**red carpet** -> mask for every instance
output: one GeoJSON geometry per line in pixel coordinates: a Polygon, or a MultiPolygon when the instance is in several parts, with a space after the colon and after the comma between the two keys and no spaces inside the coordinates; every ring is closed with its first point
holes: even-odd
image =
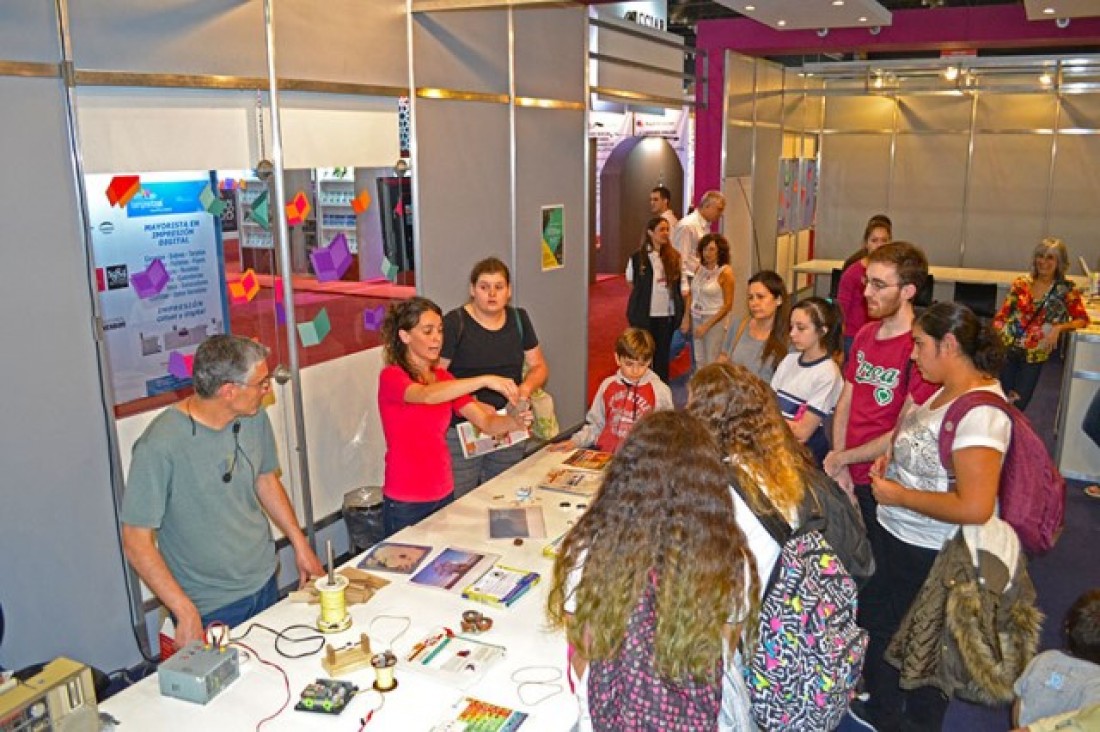
{"type": "Polygon", "coordinates": [[[631,287],[622,275],[597,276],[597,282],[589,286],[588,378],[587,404],[590,404],[602,380],[613,373],[617,368],[614,359],[614,343],[627,326],[626,307],[631,287]]]}

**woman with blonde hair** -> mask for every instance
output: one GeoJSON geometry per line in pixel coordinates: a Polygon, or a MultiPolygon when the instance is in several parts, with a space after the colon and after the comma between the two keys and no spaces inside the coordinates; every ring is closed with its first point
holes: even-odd
{"type": "Polygon", "coordinates": [[[635,425],[613,458],[598,496],[564,540],[553,571],[547,613],[553,626],[565,629],[571,651],[570,672],[576,676],[581,730],[610,729],[709,730],[733,728],[726,685],[739,683],[740,671],[732,660],[742,626],[753,614],[758,583],[743,535],[735,522],[728,473],[717,445],[701,422],[685,412],[663,411],[648,414],[635,425]]]}
{"type": "Polygon", "coordinates": [[[1060,336],[1065,332],[1087,326],[1090,322],[1080,293],[1065,275],[1069,264],[1068,251],[1061,239],[1047,236],[1034,249],[1029,273],[1016,279],[993,323],[1007,349],[1005,363],[1000,372],[999,380],[1009,400],[1022,411],[1027,408],[1036,387],[1043,365],[1057,347],[1060,336]]]}
{"type": "Polygon", "coordinates": [[[715,363],[700,369],[690,380],[687,410],[706,425],[725,453],[732,469],[747,499],[747,506],[738,495],[734,495],[737,523],[748,538],[748,545],[756,560],[758,576],[768,578],[781,549],[755,515],[777,512],[795,529],[799,521],[799,508],[816,472],[811,464],[808,451],[795,437],[784,420],[770,386],[744,366],[733,363],[715,363]]]}

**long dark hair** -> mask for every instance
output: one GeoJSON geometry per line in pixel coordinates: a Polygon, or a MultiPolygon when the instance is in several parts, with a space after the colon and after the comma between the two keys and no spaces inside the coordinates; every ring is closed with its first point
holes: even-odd
{"type": "Polygon", "coordinates": [[[547,608],[552,626],[564,628],[571,644],[590,660],[613,659],[624,639],[629,618],[652,575],[656,578],[655,610],[658,618],[654,649],[655,670],[667,679],[712,679],[723,650],[723,629],[732,613],[752,625],[759,583],[745,536],[737,525],[729,485],[732,474],[722,461],[722,451],[702,422],[686,412],[668,410],[649,413],[633,427],[612,460],[598,496],[565,537],[554,567],[547,608]],[[565,608],[572,570],[583,566],[582,577],[573,590],[576,608],[569,623],[565,608]]]}
{"type": "Polygon", "coordinates": [[[415,296],[406,300],[391,304],[386,314],[382,327],[382,340],[386,363],[400,366],[410,377],[417,381],[423,381],[425,376],[414,369],[408,357],[408,346],[400,339],[399,331],[411,332],[418,324],[422,315],[427,312],[433,312],[442,317],[442,312],[438,305],[426,298],[415,296]]]}
{"type": "MultiPolygon", "coordinates": [[[[667,284],[670,290],[680,287],[681,271],[681,260],[679,252],[672,246],[671,241],[666,245],[659,248],[658,254],[664,268],[667,284]]],[[[652,233],[661,222],[668,222],[662,216],[650,218],[646,225],[647,249],[652,246],[652,233]]]]}
{"type": "Polygon", "coordinates": [[[966,306],[951,302],[940,302],[928,307],[917,319],[914,324],[938,343],[949,333],[953,335],[963,353],[973,364],[978,371],[990,376],[996,376],[1002,367],[1005,356],[1005,348],[1002,340],[989,325],[984,323],[966,306]]]}
{"type": "Polygon", "coordinates": [[[844,262],[841,269],[845,269],[856,262],[868,255],[867,242],[875,229],[882,228],[886,230],[889,238],[893,239],[892,228],[892,222],[890,218],[884,214],[876,214],[871,217],[866,224],[861,242],[861,247],[848,257],[844,262]]]}
{"type": "Polygon", "coordinates": [[[779,274],[771,270],[761,270],[748,279],[748,285],[759,283],[765,287],[772,296],[781,300],[775,315],[771,331],[765,344],[761,358],[763,362],[770,362],[773,370],[788,353],[789,334],[786,325],[789,321],[789,315],[790,307],[785,282],[779,274]]]}

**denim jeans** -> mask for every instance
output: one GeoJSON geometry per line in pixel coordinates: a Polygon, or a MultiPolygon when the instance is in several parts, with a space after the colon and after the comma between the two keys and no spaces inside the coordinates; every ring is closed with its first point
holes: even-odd
{"type": "Polygon", "coordinates": [[[231,628],[237,626],[278,602],[278,588],[275,574],[270,579],[258,590],[254,593],[215,610],[201,617],[201,621],[204,628],[214,621],[221,621],[231,628]]]}
{"type": "Polygon", "coordinates": [[[384,498],[383,509],[383,516],[384,534],[388,537],[409,526],[416,524],[453,502],[454,496],[453,492],[443,498],[435,501],[421,502],[411,502],[394,500],[388,497],[384,498]]]}
{"type": "Polygon", "coordinates": [[[1014,355],[1006,355],[1005,362],[998,377],[1006,396],[1011,398],[1011,392],[1015,392],[1018,396],[1015,406],[1021,411],[1025,411],[1037,386],[1044,362],[1030,363],[1026,361],[1026,356],[1014,355]]]}

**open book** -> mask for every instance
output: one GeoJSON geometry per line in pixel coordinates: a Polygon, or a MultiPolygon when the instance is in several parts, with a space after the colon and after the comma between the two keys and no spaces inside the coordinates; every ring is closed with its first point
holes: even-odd
{"type": "Polygon", "coordinates": [[[610,462],[612,458],[612,453],[589,449],[581,448],[576,450],[568,457],[563,461],[562,465],[568,467],[580,470],[597,471],[603,470],[610,462]]]}
{"type": "MultiPolygon", "coordinates": [[[[530,433],[526,430],[513,431],[497,437],[484,433],[468,421],[457,424],[456,429],[465,458],[487,454],[526,440],[530,433]]],[[[499,413],[504,414],[503,409],[499,413]]]]}
{"type": "Polygon", "coordinates": [[[586,470],[581,470],[573,468],[559,467],[550,471],[537,486],[541,489],[555,491],[589,499],[594,498],[603,480],[602,474],[586,470]]]}

